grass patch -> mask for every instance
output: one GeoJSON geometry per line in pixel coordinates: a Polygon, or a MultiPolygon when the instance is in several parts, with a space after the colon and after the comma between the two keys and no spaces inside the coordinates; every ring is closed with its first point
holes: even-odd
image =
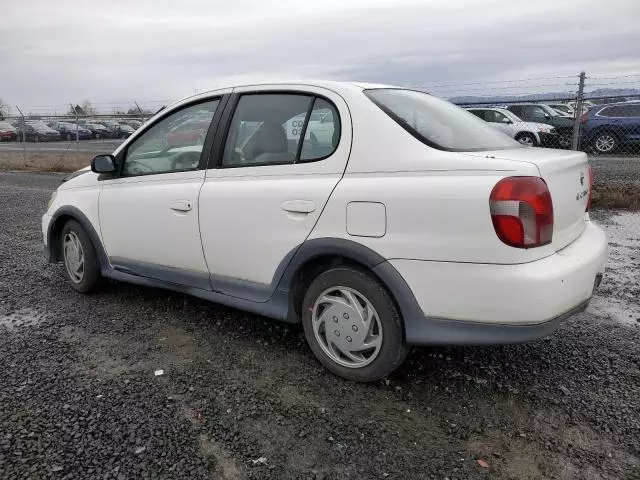
{"type": "Polygon", "coordinates": [[[35,171],[62,172],[74,172],[89,165],[92,157],[91,153],[57,152],[43,152],[33,153],[27,152],[25,157],[23,152],[0,152],[0,170],[35,171]]]}
{"type": "Polygon", "coordinates": [[[640,210],[640,182],[632,182],[614,181],[606,184],[600,183],[595,183],[593,188],[592,203],[592,207],[636,210],[640,210]]]}

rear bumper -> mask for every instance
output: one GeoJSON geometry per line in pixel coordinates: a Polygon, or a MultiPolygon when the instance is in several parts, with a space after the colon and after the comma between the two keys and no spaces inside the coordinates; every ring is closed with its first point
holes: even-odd
{"type": "Polygon", "coordinates": [[[477,344],[520,343],[547,335],[554,331],[563,320],[585,308],[602,276],[607,256],[607,242],[603,230],[588,221],[580,237],[563,249],[546,258],[525,264],[505,265],[435,262],[411,260],[395,260],[389,261],[406,281],[423,313],[420,318],[405,318],[407,342],[415,344],[477,344]]]}

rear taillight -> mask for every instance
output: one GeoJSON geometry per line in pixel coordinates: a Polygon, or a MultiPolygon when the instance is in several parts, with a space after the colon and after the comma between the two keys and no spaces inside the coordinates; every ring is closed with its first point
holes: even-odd
{"type": "Polygon", "coordinates": [[[553,232],[553,206],[550,192],[544,180],[538,177],[508,177],[499,181],[494,187],[490,196],[490,212],[495,231],[501,241],[510,246],[518,248],[529,248],[541,246],[551,243],[553,232]]]}
{"type": "Polygon", "coordinates": [[[580,122],[581,124],[585,124],[587,121],[587,114],[585,113],[583,114],[582,114],[580,118],[580,122]]]}
{"type": "Polygon", "coordinates": [[[592,198],[593,182],[593,173],[592,168],[589,164],[588,169],[588,180],[589,182],[588,186],[589,190],[588,195],[588,199],[585,211],[589,211],[592,198]]]}

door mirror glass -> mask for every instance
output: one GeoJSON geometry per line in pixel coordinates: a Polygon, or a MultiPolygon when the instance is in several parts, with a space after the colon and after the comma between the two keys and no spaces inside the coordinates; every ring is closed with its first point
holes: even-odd
{"type": "Polygon", "coordinates": [[[115,158],[111,155],[99,155],[94,157],[91,163],[91,170],[95,173],[112,173],[116,171],[115,158]]]}

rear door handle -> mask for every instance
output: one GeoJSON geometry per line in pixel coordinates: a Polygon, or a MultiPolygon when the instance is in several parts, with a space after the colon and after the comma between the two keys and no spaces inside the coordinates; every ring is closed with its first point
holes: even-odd
{"type": "Polygon", "coordinates": [[[192,210],[193,206],[192,202],[187,200],[175,200],[170,203],[170,208],[175,211],[184,212],[186,212],[192,210]]]}
{"type": "Polygon", "coordinates": [[[285,211],[295,213],[303,213],[307,214],[315,211],[316,207],[315,203],[313,201],[301,200],[292,200],[290,201],[286,201],[282,203],[281,208],[285,211]]]}

